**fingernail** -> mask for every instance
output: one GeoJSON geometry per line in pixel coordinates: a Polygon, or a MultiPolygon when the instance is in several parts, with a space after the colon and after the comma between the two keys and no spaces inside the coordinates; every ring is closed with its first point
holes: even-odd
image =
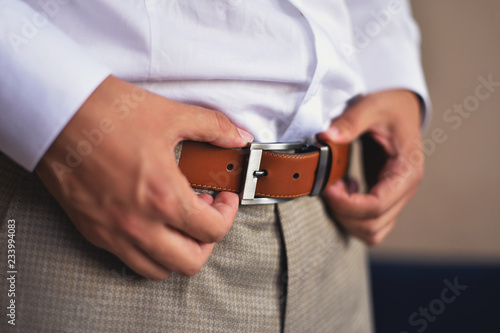
{"type": "Polygon", "coordinates": [[[253,142],[254,138],[251,134],[244,130],[240,128],[237,128],[240,135],[245,141],[249,142],[253,142]]]}

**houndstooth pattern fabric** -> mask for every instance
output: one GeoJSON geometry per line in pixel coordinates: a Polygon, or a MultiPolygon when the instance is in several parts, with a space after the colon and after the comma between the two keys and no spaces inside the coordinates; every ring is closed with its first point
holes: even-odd
{"type": "Polygon", "coordinates": [[[303,198],[280,204],[278,208],[280,221],[283,229],[284,241],[286,245],[287,265],[286,279],[288,286],[286,305],[286,319],[284,332],[288,333],[309,332],[329,332],[352,333],[371,332],[371,324],[367,264],[364,246],[358,241],[341,233],[329,217],[321,200],[316,197],[303,197],[303,198]]]}
{"type": "MultiPolygon", "coordinates": [[[[321,332],[362,333],[371,332],[371,328],[365,252],[360,243],[344,235],[328,217],[320,199],[307,197],[282,204],[241,207],[230,233],[218,244],[201,272],[194,277],[182,277],[174,274],[164,282],[153,282],[136,275],[114,256],[93,246],[82,237],[35,175],[26,172],[0,154],[0,247],[5,254],[7,235],[7,219],[16,219],[16,326],[8,325],[5,313],[0,323],[0,332],[229,332],[321,332]]],[[[1,259],[0,307],[6,312],[8,285],[6,281],[7,257],[1,259]]]]}

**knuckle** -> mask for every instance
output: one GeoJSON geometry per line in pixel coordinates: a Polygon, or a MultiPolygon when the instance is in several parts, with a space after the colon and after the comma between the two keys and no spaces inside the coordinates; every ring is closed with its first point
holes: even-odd
{"type": "MultiPolygon", "coordinates": [[[[195,125],[191,119],[185,121],[189,122],[189,126],[194,126],[199,129],[203,128],[203,134],[198,133],[194,136],[199,138],[194,141],[201,141],[210,143],[222,138],[234,138],[239,135],[235,125],[233,125],[229,118],[221,112],[214,110],[200,108],[196,108],[195,118],[196,116],[195,125]]],[[[192,138],[193,140],[193,133],[188,132],[184,134],[192,138]]]]}
{"type": "MultiPolygon", "coordinates": [[[[179,200],[171,200],[164,204],[167,206],[163,208],[161,212],[162,216],[162,219],[169,224],[181,220],[184,214],[182,208],[181,210],[181,205],[179,200]]],[[[184,218],[185,224],[188,224],[189,220],[184,218]]]]}
{"type": "Polygon", "coordinates": [[[180,211],[179,207],[181,207],[181,201],[179,197],[169,192],[164,191],[159,193],[157,198],[154,202],[155,209],[160,212],[164,219],[168,221],[177,220],[179,219],[180,211]]]}
{"type": "Polygon", "coordinates": [[[124,215],[119,218],[116,220],[119,230],[129,237],[135,240],[138,240],[141,233],[141,229],[139,221],[135,218],[129,215],[124,215]]]}
{"type": "Polygon", "coordinates": [[[184,223],[187,227],[192,219],[196,219],[199,215],[203,216],[204,210],[207,208],[207,204],[197,196],[193,196],[192,200],[186,200],[183,202],[179,202],[179,207],[183,207],[182,208],[179,213],[184,220],[184,223]]]}
{"type": "Polygon", "coordinates": [[[232,133],[233,127],[233,126],[229,120],[225,115],[220,112],[214,110],[213,115],[213,116],[217,125],[217,126],[221,133],[232,133]]]}

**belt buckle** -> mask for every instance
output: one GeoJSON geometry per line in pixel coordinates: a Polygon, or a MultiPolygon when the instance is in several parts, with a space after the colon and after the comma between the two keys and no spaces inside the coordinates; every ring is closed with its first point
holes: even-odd
{"type": "Polygon", "coordinates": [[[243,179],[243,186],[240,192],[240,204],[243,205],[270,204],[274,204],[288,201],[293,199],[263,198],[255,198],[256,189],[258,178],[266,175],[266,171],[260,169],[262,154],[264,150],[273,151],[278,151],[306,149],[318,150],[320,154],[319,162],[317,170],[315,183],[312,191],[310,195],[316,195],[320,193],[324,184],[329,155],[329,150],[328,146],[322,144],[314,141],[305,141],[307,142],[277,143],[265,143],[253,142],[249,144],[249,153],[247,161],[245,175],[243,179]]]}

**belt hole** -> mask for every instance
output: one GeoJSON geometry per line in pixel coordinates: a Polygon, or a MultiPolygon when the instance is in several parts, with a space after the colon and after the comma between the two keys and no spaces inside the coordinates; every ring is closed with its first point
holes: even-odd
{"type": "Polygon", "coordinates": [[[229,171],[232,171],[234,169],[234,165],[230,163],[231,164],[228,164],[226,168],[228,172],[229,171]]]}
{"type": "Polygon", "coordinates": [[[300,177],[299,173],[295,173],[293,176],[294,180],[296,180],[300,177]]]}

